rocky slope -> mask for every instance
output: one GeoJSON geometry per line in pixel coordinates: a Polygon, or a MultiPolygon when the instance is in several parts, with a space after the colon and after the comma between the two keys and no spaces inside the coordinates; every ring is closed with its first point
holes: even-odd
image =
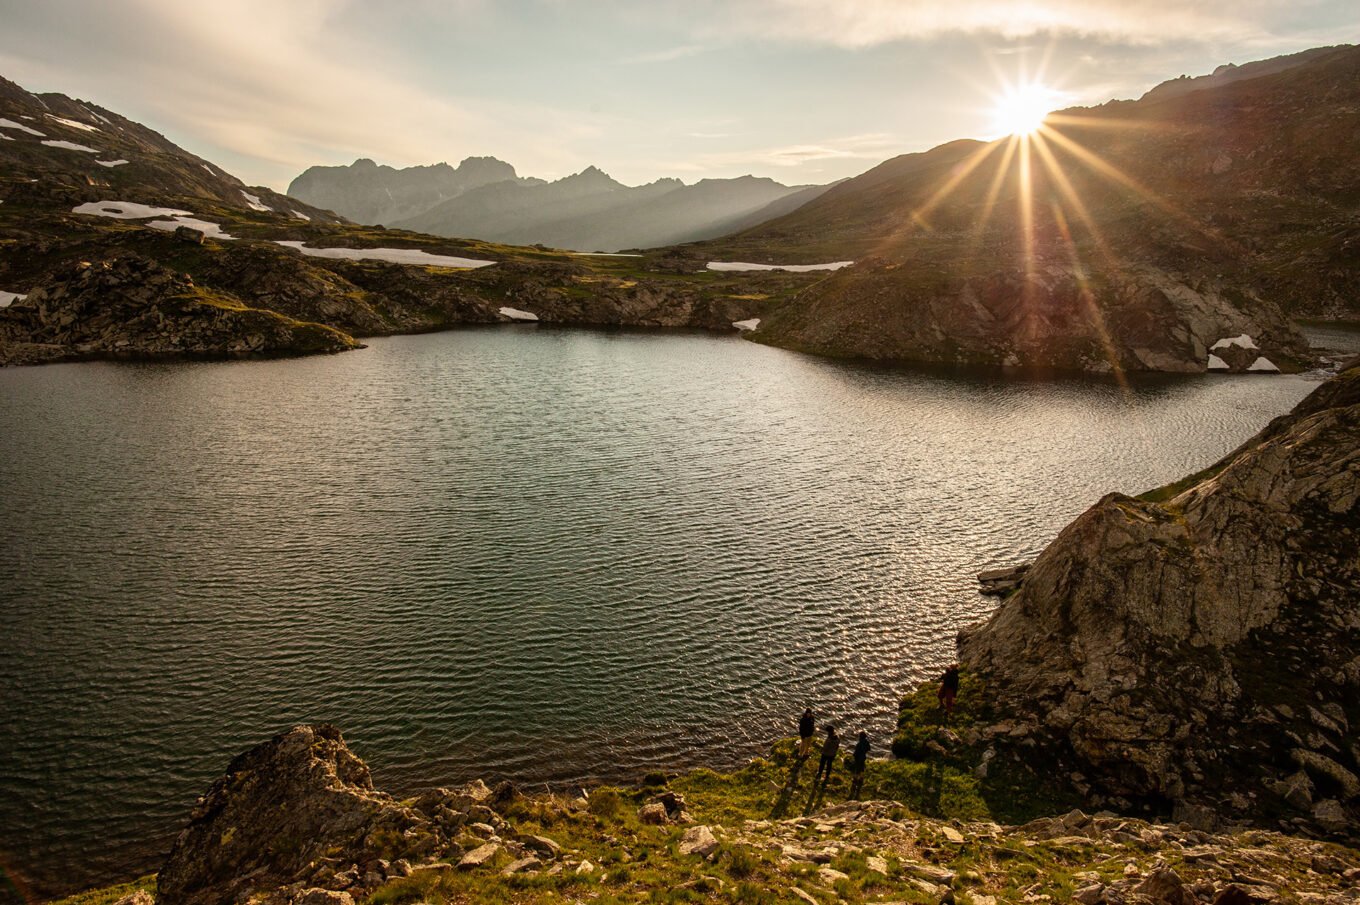
{"type": "Polygon", "coordinates": [[[329,326],[295,320],[270,310],[249,307],[234,297],[198,288],[191,279],[140,257],[123,257],[92,264],[81,262],[28,293],[27,297],[0,310],[0,365],[32,363],[79,358],[132,358],[261,357],[345,351],[359,346],[351,337],[329,326]]]}
{"type": "MultiPolygon", "coordinates": [[[[0,91],[0,364],[115,357],[229,357],[307,353],[357,347],[353,337],[424,331],[466,324],[509,323],[505,309],[527,312],[545,324],[703,328],[735,333],[734,322],[761,316],[812,280],[807,275],[714,273],[656,258],[591,257],[359,226],[290,198],[247,186],[153,132],[98,106],[52,94],[37,96],[5,81],[0,91]],[[79,306],[54,310],[37,289],[55,281],[62,284],[81,263],[99,266],[130,256],[150,261],[192,283],[194,293],[224,304],[161,310],[157,295],[152,318],[115,291],[99,297],[83,295],[79,306]],[[328,334],[284,326],[296,322],[334,328],[328,334]],[[214,319],[211,328],[190,325],[190,314],[214,319]],[[324,258],[280,246],[281,242],[300,243],[324,258]],[[174,333],[158,339],[150,334],[159,325],[174,333]],[[100,153],[71,149],[80,140],[100,153]],[[222,314],[233,306],[256,313],[222,314]],[[274,317],[262,335],[265,314],[274,317]]],[[[454,174],[467,186],[499,175],[493,161],[465,162],[454,174]]]]}
{"type": "Polygon", "coordinates": [[[146,203],[174,196],[260,211],[270,211],[289,219],[339,223],[342,218],[262,187],[250,187],[208,161],[181,148],[151,129],[95,104],[54,93],[34,94],[0,77],[0,174],[15,183],[34,184],[34,194],[76,187],[99,189],[105,197],[136,197],[146,203]]]}
{"type": "Polygon", "coordinates": [[[989,622],[961,636],[962,661],[986,680],[986,698],[1007,725],[993,735],[1001,751],[1057,765],[1072,787],[1106,806],[1173,812],[1204,826],[1244,820],[1352,840],[1360,838],[1360,464],[1360,364],[1359,360],[1227,457],[1198,475],[1138,499],[1111,493],[1076,520],[1045,550],[989,622]]]}
{"type": "MultiPolygon", "coordinates": [[[[884,901],[994,905],[998,902],[1165,903],[1172,905],[1301,902],[1316,905],[1354,903],[1360,873],[1360,851],[1261,831],[1221,834],[1076,811],[1010,828],[991,821],[933,819],[890,800],[844,801],[839,784],[813,792],[803,815],[786,816],[778,804],[800,783],[801,766],[786,743],[738,774],[682,777],[641,790],[600,789],[577,795],[525,795],[507,784],[491,789],[479,782],[399,800],[374,789],[368,769],[331,726],[300,726],[238,757],[198,803],[154,883],[160,905],[212,905],[235,902],[349,905],[353,902],[582,901],[665,901],[830,903],[884,901]]],[[[129,905],[150,901],[143,892],[132,894],[129,905]]],[[[95,894],[80,901],[113,901],[95,894]]]]}
{"type": "Polygon", "coordinates": [[[860,261],[819,283],[761,326],[757,339],[807,351],[888,359],[1012,363],[1092,369],[1145,369],[1154,358],[1182,370],[1204,370],[1212,363],[1201,346],[1230,322],[1252,322],[1273,337],[1261,355],[1288,360],[1297,356],[1298,338],[1284,329],[1281,315],[1355,316],[1360,306],[1360,171],[1355,167],[1360,133],[1360,47],[1323,48],[1288,61],[1240,67],[1245,77],[1208,79],[1202,89],[1152,91],[1142,99],[1061,112],[1031,139],[951,143],[921,154],[903,155],[834,188],[794,212],[736,235],[690,248],[695,257],[756,261],[860,261]],[[1129,299],[1150,299],[1151,308],[1130,318],[1129,299]],[[1208,312],[1217,323],[1200,337],[1208,312]],[[974,335],[956,334],[972,322],[974,335]]]}

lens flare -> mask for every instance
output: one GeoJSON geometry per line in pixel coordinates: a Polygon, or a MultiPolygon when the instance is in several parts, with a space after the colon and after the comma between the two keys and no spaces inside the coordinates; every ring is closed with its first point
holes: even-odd
{"type": "Polygon", "coordinates": [[[996,135],[1028,136],[1039,129],[1050,112],[1063,105],[1061,93],[1041,83],[1031,82],[1007,87],[997,99],[993,111],[992,127],[996,135]]]}

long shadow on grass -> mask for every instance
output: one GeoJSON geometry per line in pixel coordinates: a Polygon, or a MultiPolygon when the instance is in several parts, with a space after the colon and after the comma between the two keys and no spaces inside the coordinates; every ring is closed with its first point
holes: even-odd
{"type": "Polygon", "coordinates": [[[796,757],[792,762],[787,779],[782,788],[771,812],[771,819],[782,819],[786,814],[799,780],[801,772],[808,758],[804,757],[796,757]]]}

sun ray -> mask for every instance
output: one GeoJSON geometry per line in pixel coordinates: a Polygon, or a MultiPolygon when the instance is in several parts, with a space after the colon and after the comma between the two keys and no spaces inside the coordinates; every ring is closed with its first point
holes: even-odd
{"type": "Polygon", "coordinates": [[[1084,128],[1093,130],[1120,131],[1173,132],[1175,127],[1169,124],[1153,123],[1141,120],[1119,117],[1076,116],[1062,113],[1050,113],[1044,122],[1048,126],[1067,126],[1073,128],[1084,128]]]}
{"type": "Polygon", "coordinates": [[[1139,197],[1188,227],[1227,249],[1237,252],[1242,250],[1237,244],[1184,211],[1160,195],[1147,188],[1096,154],[1054,128],[1048,127],[1044,133],[1047,138],[1053,141],[1078,161],[1097,173],[1135,193],[1139,197]]]}
{"type": "Polygon", "coordinates": [[[928,232],[932,231],[932,227],[926,218],[950,193],[994,152],[998,143],[993,142],[975,150],[963,161],[955,165],[950,175],[925,202],[918,206],[893,230],[881,239],[875,247],[872,254],[881,254],[886,250],[897,246],[917,229],[928,232]]]}
{"type": "MultiPolygon", "coordinates": [[[[1120,264],[1106,241],[1102,232],[1067,175],[1063,170],[1046,141],[1044,135],[1045,129],[1031,137],[1035,148],[1047,172],[1068,205],[1072,208],[1088,231],[1094,241],[1103,261],[1110,267],[1117,268],[1120,264]]],[[[1065,219],[1062,227],[1066,229],[1065,219]]]]}
{"type": "Polygon", "coordinates": [[[990,219],[1001,189],[1009,172],[1011,162],[1015,155],[1017,147],[1021,139],[1015,136],[1010,136],[1005,141],[1005,150],[987,191],[982,208],[973,228],[973,238],[969,257],[974,256],[980,246],[985,228],[990,219]]]}
{"type": "Polygon", "coordinates": [[[1057,201],[1052,201],[1051,205],[1055,222],[1068,252],[1070,261],[1081,299],[1087,310],[1099,342],[1104,348],[1105,355],[1116,381],[1127,399],[1130,394],[1130,388],[1102,312],[1090,286],[1090,281],[1065,215],[1057,201]]]}

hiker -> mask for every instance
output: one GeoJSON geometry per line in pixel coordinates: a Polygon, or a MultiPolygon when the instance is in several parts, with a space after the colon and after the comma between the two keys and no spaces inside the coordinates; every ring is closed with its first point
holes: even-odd
{"type": "Polygon", "coordinates": [[[822,778],[824,771],[826,781],[829,781],[834,764],[835,758],[840,746],[840,739],[833,726],[828,725],[827,730],[827,736],[822,748],[821,756],[817,773],[814,779],[814,784],[822,778]]]}
{"type": "Polygon", "coordinates": [[[862,786],[866,765],[867,756],[871,746],[865,731],[860,731],[858,740],[853,752],[850,767],[853,778],[849,794],[850,800],[857,800],[862,786]]]}
{"type": "Polygon", "coordinates": [[[799,759],[805,759],[810,755],[814,741],[815,723],[812,709],[808,706],[799,721],[799,731],[800,741],[797,751],[799,759]]]}
{"type": "Polygon", "coordinates": [[[959,664],[953,663],[945,670],[938,693],[938,697],[946,717],[952,714],[960,685],[959,664]]]}

